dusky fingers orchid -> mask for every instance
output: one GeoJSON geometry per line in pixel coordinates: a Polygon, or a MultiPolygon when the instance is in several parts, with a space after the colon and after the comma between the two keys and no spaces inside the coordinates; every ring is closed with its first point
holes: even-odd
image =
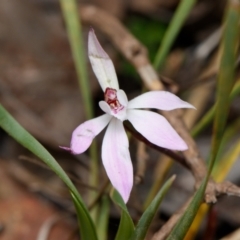
{"type": "Polygon", "coordinates": [[[133,170],[129,150],[129,142],[123,126],[123,120],[129,120],[136,129],[147,139],[154,144],[168,149],[184,151],[189,147],[186,144],[165,118],[157,113],[145,110],[137,110],[140,108],[153,108],[167,111],[179,108],[194,108],[192,105],[182,100],[172,93],[164,91],[153,91],[145,93],[129,101],[124,91],[120,89],[113,63],[96,38],[93,28],[89,31],[88,44],[88,52],[90,61],[94,72],[104,93],[104,101],[99,101],[99,106],[105,113],[104,115],[84,122],[73,131],[70,148],[63,148],[69,150],[74,154],[79,154],[87,150],[95,136],[98,134],[108,125],[103,141],[102,148],[102,160],[107,174],[112,184],[120,194],[125,202],[128,201],[133,184],[133,170]]]}

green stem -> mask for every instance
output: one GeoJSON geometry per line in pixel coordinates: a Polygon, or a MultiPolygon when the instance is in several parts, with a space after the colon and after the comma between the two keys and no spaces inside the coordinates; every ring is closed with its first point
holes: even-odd
{"type": "Polygon", "coordinates": [[[110,201],[108,197],[107,196],[103,196],[101,200],[101,205],[99,213],[98,226],[99,224],[98,230],[99,228],[98,235],[99,239],[103,240],[107,240],[108,231],[108,227],[110,208],[110,201]]]}
{"type": "Polygon", "coordinates": [[[75,0],[60,0],[61,5],[63,14],[65,21],[71,49],[74,60],[76,70],[79,83],[80,90],[83,98],[86,114],[87,118],[93,118],[93,110],[92,105],[93,107],[92,99],[87,71],[86,58],[86,54],[82,34],[81,24],[78,11],[77,10],[78,8],[75,0]]]}
{"type": "MultiPolygon", "coordinates": [[[[91,96],[89,81],[87,72],[86,55],[85,48],[82,35],[81,22],[79,16],[78,8],[77,4],[75,0],[60,0],[62,10],[65,21],[71,48],[72,53],[74,60],[77,75],[79,84],[80,91],[83,99],[87,120],[93,118],[93,107],[92,94],[91,96]]],[[[93,142],[90,148],[91,163],[90,166],[90,175],[89,184],[94,187],[98,186],[98,162],[97,145],[93,142]]],[[[90,192],[89,195],[90,201],[97,194],[94,192],[90,192]]],[[[91,214],[95,222],[97,217],[96,212],[91,214]]]]}

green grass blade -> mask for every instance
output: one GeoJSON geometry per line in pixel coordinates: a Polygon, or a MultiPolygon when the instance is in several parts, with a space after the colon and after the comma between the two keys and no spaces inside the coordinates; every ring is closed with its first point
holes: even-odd
{"type": "Polygon", "coordinates": [[[223,156],[223,158],[219,160],[219,163],[217,167],[213,173],[214,179],[218,182],[219,182],[226,178],[226,177],[238,159],[238,158],[240,154],[240,142],[238,139],[238,142],[232,147],[231,148],[229,152],[223,156]]]}
{"type": "Polygon", "coordinates": [[[110,208],[110,200],[108,196],[104,195],[101,199],[101,204],[99,210],[100,211],[99,216],[99,220],[98,218],[97,224],[99,225],[98,229],[99,227],[98,235],[99,239],[103,240],[107,240],[108,232],[108,224],[110,208]]]}
{"type": "Polygon", "coordinates": [[[196,1],[197,0],[181,0],[177,9],[164,36],[160,46],[158,50],[153,64],[156,69],[159,69],[164,63],[165,59],[171,48],[178,34],[186,19],[194,5],[196,1]]]}
{"type": "Polygon", "coordinates": [[[173,230],[168,237],[167,240],[182,240],[186,234],[192,223],[198,210],[201,203],[202,203],[203,195],[205,191],[207,180],[207,176],[204,181],[201,185],[197,192],[195,194],[188,208],[176,225],[173,230]]]}
{"type": "Polygon", "coordinates": [[[226,17],[224,33],[222,43],[223,53],[221,59],[220,68],[218,76],[217,88],[216,105],[216,111],[214,120],[213,137],[212,141],[211,162],[210,168],[212,167],[218,151],[224,131],[228,114],[230,103],[230,94],[232,90],[234,83],[235,75],[235,71],[236,53],[239,41],[239,30],[240,8],[240,1],[230,0],[229,5],[228,11],[226,17]]]}
{"type": "Polygon", "coordinates": [[[10,115],[2,105],[0,105],[0,127],[3,129],[12,137],[19,143],[26,148],[40,159],[52,170],[58,175],[67,186],[73,197],[76,208],[80,226],[82,239],[86,240],[90,239],[97,240],[95,229],[92,221],[87,209],[77,190],[67,175],[58,163],[44,147],[30,134],[10,115]]]}
{"type": "Polygon", "coordinates": [[[81,236],[81,239],[85,240],[92,239],[97,240],[98,238],[93,224],[89,214],[88,212],[84,211],[83,210],[81,201],[79,201],[79,197],[72,192],[71,193],[72,197],[75,207],[79,224],[81,236]],[[91,221],[91,226],[89,220],[89,218],[91,221]]]}
{"type": "Polygon", "coordinates": [[[92,105],[93,107],[92,99],[87,71],[86,56],[86,47],[84,46],[81,27],[80,16],[79,18],[78,8],[76,0],[60,0],[60,2],[68,34],[71,49],[74,60],[76,70],[79,83],[80,90],[83,97],[84,105],[87,117],[89,119],[93,117],[93,110],[92,105]]]}
{"type": "MultiPolygon", "coordinates": [[[[79,15],[78,6],[75,0],[60,0],[62,10],[65,21],[72,53],[74,60],[76,70],[79,83],[79,87],[84,104],[85,111],[86,113],[87,119],[93,118],[93,105],[92,96],[90,90],[89,80],[87,72],[86,55],[86,47],[84,46],[81,27],[81,23],[79,15]]],[[[90,173],[89,185],[94,186],[94,187],[98,186],[98,161],[97,146],[95,140],[90,147],[90,157],[91,155],[90,169],[91,175],[90,173]]],[[[94,221],[96,222],[97,218],[97,207],[96,207],[90,211],[94,221]]],[[[89,195],[90,200],[96,197],[96,192],[90,192],[89,195]]]]}
{"type": "MultiPolygon", "coordinates": [[[[192,130],[191,133],[192,136],[195,137],[200,134],[200,132],[208,126],[211,122],[213,120],[216,109],[216,105],[215,105],[210,109],[208,111],[197,124],[192,130]]],[[[240,80],[238,80],[235,84],[233,89],[230,95],[230,101],[232,102],[235,98],[236,97],[240,94],[240,80]]]]}
{"type": "MultiPolygon", "coordinates": [[[[220,166],[222,165],[221,160],[222,162],[222,157],[227,145],[236,134],[237,133],[240,131],[240,118],[237,118],[231,125],[227,127],[224,133],[224,135],[222,139],[221,144],[219,148],[219,150],[215,161],[216,161],[214,166],[213,169],[212,174],[213,176],[215,172],[216,174],[216,170],[219,169],[219,164],[220,166]]],[[[226,159],[225,157],[224,159],[226,159]]]]}
{"type": "Polygon", "coordinates": [[[133,240],[144,240],[146,236],[147,232],[148,229],[156,213],[163,198],[172,184],[176,176],[174,175],[165,183],[151,203],[141,217],[139,221],[133,234],[130,239],[133,240]]]}
{"type": "Polygon", "coordinates": [[[111,197],[114,203],[119,206],[122,212],[121,214],[121,218],[120,223],[117,234],[115,238],[115,240],[129,240],[134,231],[134,224],[125,204],[122,198],[119,193],[115,190],[114,189],[111,193],[111,197]]]}
{"type": "Polygon", "coordinates": [[[240,1],[230,0],[227,13],[224,24],[224,33],[222,41],[223,54],[222,54],[217,86],[217,97],[216,112],[214,120],[214,131],[212,141],[212,145],[210,161],[208,173],[200,187],[196,193],[188,208],[180,219],[167,239],[175,240],[179,240],[183,239],[192,223],[202,201],[205,191],[209,176],[211,173],[220,145],[227,119],[230,102],[230,98],[229,96],[233,86],[234,80],[234,68],[236,60],[236,53],[237,45],[239,41],[239,26],[238,26],[240,18],[240,1]]]}

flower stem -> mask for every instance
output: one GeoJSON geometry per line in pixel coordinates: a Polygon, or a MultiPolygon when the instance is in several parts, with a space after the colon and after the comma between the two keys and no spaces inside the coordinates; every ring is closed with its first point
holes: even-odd
{"type": "Polygon", "coordinates": [[[71,49],[74,60],[77,75],[79,83],[81,94],[83,97],[84,105],[87,118],[93,118],[93,110],[92,105],[93,107],[92,99],[90,91],[89,81],[87,72],[86,57],[86,53],[84,49],[83,39],[82,34],[80,19],[78,15],[76,0],[60,0],[61,5],[68,35],[71,49]]]}
{"type": "MultiPolygon", "coordinates": [[[[83,42],[82,32],[78,9],[77,5],[76,0],[60,0],[60,2],[63,14],[70,43],[70,45],[75,65],[80,90],[83,100],[87,119],[93,118],[93,105],[92,98],[90,90],[89,80],[87,72],[86,55],[85,48],[83,42]]],[[[93,142],[90,148],[91,163],[90,166],[90,175],[89,184],[95,188],[98,184],[98,164],[97,145],[93,142]]],[[[97,194],[90,192],[89,195],[90,200],[97,194]]],[[[94,217],[92,214],[93,220],[95,220],[96,214],[94,217]]]]}

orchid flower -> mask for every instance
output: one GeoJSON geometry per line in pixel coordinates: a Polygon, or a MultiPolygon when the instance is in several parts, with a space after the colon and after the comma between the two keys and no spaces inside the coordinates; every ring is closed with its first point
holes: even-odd
{"type": "Polygon", "coordinates": [[[194,108],[192,105],[182,100],[170,92],[162,91],[151,91],[143,94],[129,101],[124,91],[120,89],[113,63],[98,41],[92,28],[89,33],[88,44],[88,52],[90,61],[94,72],[104,93],[104,101],[100,101],[99,105],[105,114],[96,118],[87,121],[78,126],[73,132],[71,141],[70,148],[64,148],[69,150],[74,154],[80,154],[87,150],[95,137],[108,125],[102,144],[102,160],[107,174],[113,186],[120,194],[125,202],[128,201],[133,184],[133,169],[129,149],[129,141],[123,126],[123,120],[129,120],[136,130],[152,143],[161,147],[173,150],[178,150],[182,151],[188,149],[188,147],[182,138],[178,134],[164,117],[154,112],[145,110],[138,110],[144,108],[153,108],[167,111],[179,108],[194,108]]]}

